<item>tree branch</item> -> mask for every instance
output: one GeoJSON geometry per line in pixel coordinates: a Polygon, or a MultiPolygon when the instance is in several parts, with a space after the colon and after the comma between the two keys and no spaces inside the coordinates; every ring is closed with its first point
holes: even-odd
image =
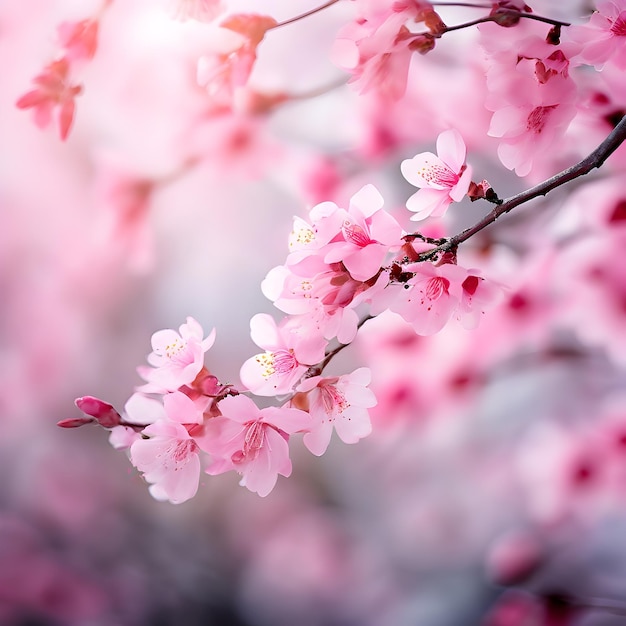
{"type": "Polygon", "coordinates": [[[449,239],[444,243],[420,254],[420,261],[429,260],[441,253],[454,250],[462,243],[497,220],[500,216],[525,203],[539,196],[544,196],[554,189],[575,179],[585,175],[597,168],[601,167],[608,158],[626,139],[626,116],[624,116],[614,129],[598,147],[589,155],[578,163],[566,169],[552,177],[525,191],[519,193],[505,200],[474,225],[449,239]]]}
{"type": "Polygon", "coordinates": [[[322,5],[318,7],[299,15],[276,24],[267,30],[272,30],[295,22],[310,16],[331,6],[340,0],[330,0],[322,5]]]}

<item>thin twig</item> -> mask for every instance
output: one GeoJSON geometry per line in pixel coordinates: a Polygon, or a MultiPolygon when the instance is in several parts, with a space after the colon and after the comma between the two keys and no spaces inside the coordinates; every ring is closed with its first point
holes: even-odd
{"type": "MultiPolygon", "coordinates": [[[[497,15],[491,15],[453,26],[447,26],[437,33],[436,37],[441,37],[443,34],[467,28],[484,23],[493,22],[499,23],[499,19],[504,15],[509,15],[523,19],[531,19],[555,26],[570,26],[570,24],[565,22],[544,17],[513,10],[504,9],[497,15]]],[[[434,33],[428,32],[419,33],[415,36],[431,35],[434,33]]]]}
{"type": "Polygon", "coordinates": [[[275,29],[298,21],[325,9],[338,2],[340,0],[330,0],[322,5],[318,7],[304,13],[288,19],[282,22],[276,24],[268,29],[269,30],[275,29]]]}

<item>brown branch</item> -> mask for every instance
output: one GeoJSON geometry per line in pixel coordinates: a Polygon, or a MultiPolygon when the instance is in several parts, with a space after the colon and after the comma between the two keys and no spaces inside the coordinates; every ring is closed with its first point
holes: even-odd
{"type": "Polygon", "coordinates": [[[497,15],[491,15],[453,26],[447,26],[435,34],[431,32],[416,33],[415,37],[429,35],[437,37],[441,37],[443,34],[467,28],[484,23],[492,22],[499,23],[504,14],[513,17],[523,19],[530,19],[555,26],[570,26],[570,24],[565,22],[544,17],[513,10],[501,9],[497,15]]]}
{"type": "Polygon", "coordinates": [[[626,116],[624,116],[614,129],[594,151],[578,163],[566,169],[552,177],[525,191],[518,193],[495,207],[477,223],[432,249],[420,254],[420,261],[429,260],[443,252],[454,250],[462,243],[494,222],[502,215],[510,211],[520,205],[540,196],[544,196],[554,189],[589,173],[594,169],[601,167],[608,158],[626,139],[626,116]]]}
{"type": "Polygon", "coordinates": [[[338,2],[340,0],[330,0],[322,5],[318,7],[304,13],[288,19],[282,22],[276,24],[268,29],[269,30],[275,29],[295,22],[310,16],[327,8],[338,2]]]}

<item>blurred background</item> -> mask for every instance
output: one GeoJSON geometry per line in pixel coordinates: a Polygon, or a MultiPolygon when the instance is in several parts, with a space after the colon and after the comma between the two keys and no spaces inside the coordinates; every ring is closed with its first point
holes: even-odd
{"type": "MultiPolygon", "coordinates": [[[[347,77],[328,60],[337,30],[353,16],[353,3],[343,2],[307,19],[267,34],[250,82],[258,93],[287,94],[282,106],[217,110],[196,80],[197,58],[211,52],[210,24],[174,20],[175,0],[115,1],[102,16],[98,52],[75,79],[84,85],[69,139],[61,143],[55,123],[41,131],[14,103],[58,52],[57,25],[93,15],[102,5],[94,0],[27,0],[0,5],[0,523],[0,624],[20,626],[196,625],[217,626],[504,626],[619,625],[626,621],[626,507],[626,408],[624,392],[624,309],[623,150],[596,176],[518,211],[468,243],[462,260],[506,287],[502,303],[472,332],[453,324],[434,337],[419,337],[399,319],[387,315],[367,323],[356,342],[331,363],[330,373],[362,365],[370,367],[379,404],[372,412],[374,433],[352,447],[334,439],[327,454],[316,459],[297,440],[293,447],[294,472],[263,499],[239,487],[237,475],[203,476],[197,498],[178,506],[154,501],[124,453],[113,450],[101,429],[60,430],[55,422],[79,415],[73,398],[93,394],[121,408],[140,381],[135,368],[144,363],[154,330],[178,327],[189,314],[218,335],[206,363],[222,382],[238,384],[239,365],[257,350],[249,337],[249,320],[256,312],[278,312],[263,298],[259,284],[269,270],[284,261],[292,219],[326,198],[342,204],[366,182],[376,183],[403,228],[412,229],[404,203],[414,190],[400,175],[399,161],[433,147],[438,132],[453,125],[464,135],[473,167],[505,198],[580,159],[612,129],[608,116],[625,106],[616,72],[580,74],[581,112],[567,138],[522,181],[498,162],[495,140],[486,136],[490,114],[484,107],[485,67],[474,30],[446,37],[431,55],[413,58],[406,99],[392,105],[372,93],[361,95],[343,84],[347,77]],[[587,107],[600,92],[608,100],[587,107]]],[[[253,2],[228,1],[229,10],[262,11],[281,21],[317,6],[309,0],[253,2]]],[[[454,233],[477,220],[486,208],[465,202],[463,209],[431,227],[433,235],[454,233]]],[[[557,18],[581,19],[589,4],[546,2],[531,3],[536,11],[557,18]]],[[[476,17],[475,9],[453,8],[441,13],[450,25],[476,17]]]]}

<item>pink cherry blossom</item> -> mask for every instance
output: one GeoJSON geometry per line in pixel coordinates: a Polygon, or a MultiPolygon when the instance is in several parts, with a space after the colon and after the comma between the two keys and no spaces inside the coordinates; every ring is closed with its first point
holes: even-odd
{"type": "Polygon", "coordinates": [[[298,315],[297,324],[304,328],[309,328],[311,333],[321,334],[327,339],[337,338],[342,343],[348,343],[353,340],[357,330],[358,316],[353,307],[363,299],[356,297],[369,287],[364,283],[354,280],[340,262],[328,266],[319,256],[311,256],[294,265],[277,267],[270,271],[262,284],[263,293],[282,311],[291,315],[298,315]]]}
{"type": "Polygon", "coordinates": [[[574,104],[575,90],[574,84],[570,79],[559,77],[542,84],[532,79],[518,79],[518,86],[510,91],[502,102],[502,107],[495,108],[488,134],[502,139],[498,149],[498,155],[503,164],[510,169],[514,169],[519,176],[525,176],[530,173],[536,160],[541,158],[565,132],[576,112],[574,104]]]}
{"type": "Polygon", "coordinates": [[[271,407],[260,410],[251,399],[241,395],[226,398],[218,404],[223,415],[210,419],[205,426],[205,434],[199,441],[201,447],[215,457],[206,471],[213,476],[231,470],[236,470],[242,477],[240,484],[263,497],[269,494],[275,485],[279,474],[287,477],[291,474],[292,466],[289,456],[288,435],[308,429],[312,420],[306,412],[297,409],[271,407]]]}
{"type": "Polygon", "coordinates": [[[359,92],[364,93],[374,89],[382,98],[398,101],[405,94],[410,63],[414,49],[425,53],[434,47],[434,39],[432,35],[413,34],[406,25],[409,22],[418,22],[425,21],[429,30],[440,28],[441,22],[429,2],[413,1],[406,2],[395,2],[390,5],[373,2],[359,2],[360,14],[356,20],[345,25],[339,32],[331,53],[331,58],[336,65],[352,73],[349,82],[355,84],[359,92]]]}
{"type": "Polygon", "coordinates": [[[488,134],[499,138],[498,155],[505,167],[515,170],[519,176],[525,176],[551,156],[551,149],[555,142],[562,137],[576,113],[577,88],[569,72],[570,60],[580,47],[568,41],[557,48],[545,41],[545,33],[538,24],[520,24],[510,31],[506,39],[501,36],[502,29],[493,24],[483,24],[480,28],[482,46],[486,49],[488,59],[487,76],[488,92],[485,103],[486,108],[493,112],[488,134]]]}
{"type": "Polygon", "coordinates": [[[468,272],[457,265],[448,263],[438,266],[428,263],[415,263],[406,266],[406,271],[414,272],[414,276],[407,281],[403,287],[399,285],[390,285],[389,289],[395,290],[396,296],[389,306],[390,310],[399,314],[412,325],[416,333],[423,335],[429,335],[439,332],[449,320],[458,308],[461,301],[462,283],[467,278],[468,272]]]}
{"type": "Polygon", "coordinates": [[[609,0],[597,3],[597,10],[593,12],[587,24],[579,26],[574,26],[565,33],[568,38],[581,44],[583,48],[577,58],[584,63],[592,65],[601,70],[606,63],[612,63],[621,69],[626,69],[626,0],[609,0]]]}
{"type": "Polygon", "coordinates": [[[318,456],[324,454],[330,442],[333,428],[344,443],[352,444],[369,435],[372,429],[368,409],[376,405],[376,397],[367,387],[371,379],[370,369],[360,368],[349,374],[331,378],[319,376],[307,379],[298,387],[298,391],[306,394],[306,400],[313,423],[303,439],[305,446],[314,454],[318,456]]]}
{"type": "Polygon", "coordinates": [[[165,396],[163,400],[164,416],[148,426],[143,431],[143,435],[148,437],[135,440],[130,447],[131,462],[142,472],[145,480],[151,484],[150,491],[155,499],[166,500],[176,504],[183,502],[194,496],[197,491],[200,473],[199,447],[190,434],[185,425],[201,424],[203,419],[202,414],[190,398],[179,392],[175,392],[165,396]]]}
{"type": "MultiPolygon", "coordinates": [[[[160,390],[175,391],[184,385],[191,384],[204,365],[204,353],[209,350],[215,340],[215,329],[203,340],[203,330],[199,323],[191,317],[187,317],[187,321],[179,327],[179,332],[169,329],[158,331],[152,335],[151,341],[153,350],[148,357],[148,361],[152,368],[144,367],[138,368],[140,375],[151,385],[160,390]]],[[[147,386],[141,390],[148,391],[155,390],[147,386]]]]}
{"type": "Polygon", "coordinates": [[[404,177],[412,184],[421,189],[407,200],[407,208],[415,213],[411,220],[421,220],[430,216],[440,217],[444,214],[451,203],[460,201],[467,194],[471,180],[471,168],[465,164],[466,148],[463,139],[458,131],[452,129],[442,132],[437,139],[437,155],[430,152],[421,153],[410,159],[404,160],[401,164],[401,170],[404,177]]]}
{"type": "Polygon", "coordinates": [[[254,393],[258,395],[271,396],[290,392],[299,379],[311,365],[315,365],[324,358],[324,351],[327,343],[322,335],[312,335],[304,333],[287,318],[279,326],[269,314],[256,314],[251,321],[251,335],[254,342],[266,351],[250,358],[241,366],[240,375],[243,384],[254,393]]]}
{"type": "Polygon", "coordinates": [[[355,280],[364,281],[371,279],[379,270],[391,248],[399,245],[403,231],[395,219],[382,208],[384,202],[381,194],[372,184],[365,186],[351,197],[348,211],[340,211],[343,219],[341,229],[342,241],[332,241],[325,247],[324,262],[333,263],[341,261],[355,280]]]}
{"type": "Polygon", "coordinates": [[[33,108],[36,125],[41,128],[48,126],[51,120],[53,111],[58,107],[58,121],[61,140],[67,139],[73,121],[75,109],[75,97],[81,93],[82,86],[70,83],[70,62],[66,56],[51,63],[44,68],[43,72],[33,79],[36,88],[21,96],[16,102],[16,106],[21,109],[33,108]]]}
{"type": "Polygon", "coordinates": [[[130,449],[131,461],[143,475],[144,479],[151,484],[150,492],[156,500],[168,500],[175,504],[181,503],[193,497],[197,491],[200,473],[199,447],[183,425],[168,421],[161,421],[147,427],[143,432],[149,439],[139,439],[133,442],[130,449]]]}

